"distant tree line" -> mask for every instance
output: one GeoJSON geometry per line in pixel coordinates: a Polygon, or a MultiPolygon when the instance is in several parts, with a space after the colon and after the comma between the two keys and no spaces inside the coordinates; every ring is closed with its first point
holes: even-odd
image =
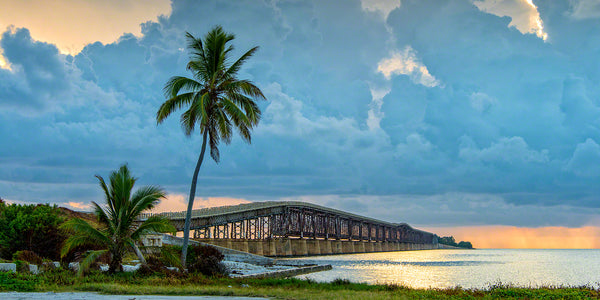
{"type": "Polygon", "coordinates": [[[456,242],[454,237],[453,236],[441,237],[438,236],[438,243],[456,247],[464,248],[469,249],[473,249],[471,242],[467,241],[461,241],[457,243],[456,242]]]}

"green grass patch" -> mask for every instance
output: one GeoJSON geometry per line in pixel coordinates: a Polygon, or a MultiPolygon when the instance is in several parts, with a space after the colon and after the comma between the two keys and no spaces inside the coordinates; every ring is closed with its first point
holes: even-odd
{"type": "Polygon", "coordinates": [[[208,277],[196,274],[175,276],[162,274],[143,275],[135,273],[120,273],[112,275],[95,271],[81,277],[68,270],[57,269],[37,275],[21,273],[0,272],[0,291],[43,292],[71,292],[78,291],[97,292],[102,294],[188,295],[247,296],[276,298],[281,299],[449,299],[600,299],[600,290],[588,286],[576,287],[537,287],[533,288],[515,287],[499,283],[491,285],[485,289],[465,289],[461,288],[433,289],[414,289],[403,286],[390,284],[374,284],[354,283],[347,280],[338,279],[330,283],[323,283],[292,278],[288,279],[240,279],[208,277]]]}

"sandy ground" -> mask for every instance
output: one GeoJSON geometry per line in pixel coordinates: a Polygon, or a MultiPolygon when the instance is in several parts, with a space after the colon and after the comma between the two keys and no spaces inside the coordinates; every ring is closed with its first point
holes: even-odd
{"type": "Polygon", "coordinates": [[[208,296],[168,296],[146,295],[102,295],[95,293],[86,292],[64,293],[55,293],[51,292],[43,293],[33,293],[11,292],[6,293],[0,293],[0,299],[7,300],[43,299],[58,300],[107,300],[111,299],[122,300],[185,300],[183,299],[202,300],[208,299],[213,300],[220,299],[229,300],[256,300],[269,299],[267,298],[243,297],[208,296]]]}

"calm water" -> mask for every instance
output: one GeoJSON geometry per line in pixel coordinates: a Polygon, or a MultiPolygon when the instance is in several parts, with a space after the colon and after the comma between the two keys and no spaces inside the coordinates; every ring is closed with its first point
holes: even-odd
{"type": "Polygon", "coordinates": [[[438,250],[371,253],[300,258],[295,260],[333,265],[333,270],[300,276],[318,281],[330,281],[337,278],[348,279],[354,282],[381,283],[395,283],[417,288],[445,287],[484,288],[499,281],[521,286],[558,285],[590,285],[596,287],[600,287],[600,250],[560,250],[485,249],[481,250],[438,250]]]}

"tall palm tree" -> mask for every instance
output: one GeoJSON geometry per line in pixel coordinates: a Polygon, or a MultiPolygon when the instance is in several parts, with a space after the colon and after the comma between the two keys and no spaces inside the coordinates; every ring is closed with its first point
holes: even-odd
{"type": "Polygon", "coordinates": [[[234,39],[234,35],[224,31],[221,26],[216,26],[205,35],[204,39],[195,38],[191,33],[185,33],[191,55],[187,68],[192,73],[193,78],[175,76],[169,79],[164,88],[166,100],[159,109],[156,116],[158,124],[162,123],[170,114],[176,110],[186,108],[179,120],[186,135],[190,136],[197,126],[203,136],[201,151],[194,172],[191,185],[184,228],[184,236],[181,260],[185,264],[189,238],[190,222],[198,175],[208,142],[212,159],[218,163],[220,158],[218,146],[220,142],[230,143],[234,126],[246,142],[251,143],[250,130],[259,123],[261,112],[255,100],[266,100],[261,90],[250,81],[236,79],[237,74],[244,62],[256,52],[258,47],[249,50],[233,63],[229,62],[229,57],[234,47],[228,43],[234,39]]]}
{"type": "Polygon", "coordinates": [[[127,165],[122,165],[118,171],[113,171],[110,175],[110,187],[101,176],[96,175],[105,196],[106,206],[102,207],[95,202],[91,202],[100,227],[96,228],[85,221],[78,218],[71,219],[60,226],[71,233],[61,250],[61,255],[63,257],[76,247],[85,245],[94,246],[101,249],[90,252],[80,265],[81,272],[103,254],[110,253],[109,273],[123,270],[121,265],[125,250],[132,249],[144,263],[144,259],[135,243],[144,234],[151,232],[174,232],[175,229],[168,220],[161,217],[151,217],[141,223],[136,222],[142,212],[151,209],[159,203],[161,199],[165,199],[165,192],[157,186],[144,186],[133,192],[132,190],[137,179],[131,175],[127,165]]]}

